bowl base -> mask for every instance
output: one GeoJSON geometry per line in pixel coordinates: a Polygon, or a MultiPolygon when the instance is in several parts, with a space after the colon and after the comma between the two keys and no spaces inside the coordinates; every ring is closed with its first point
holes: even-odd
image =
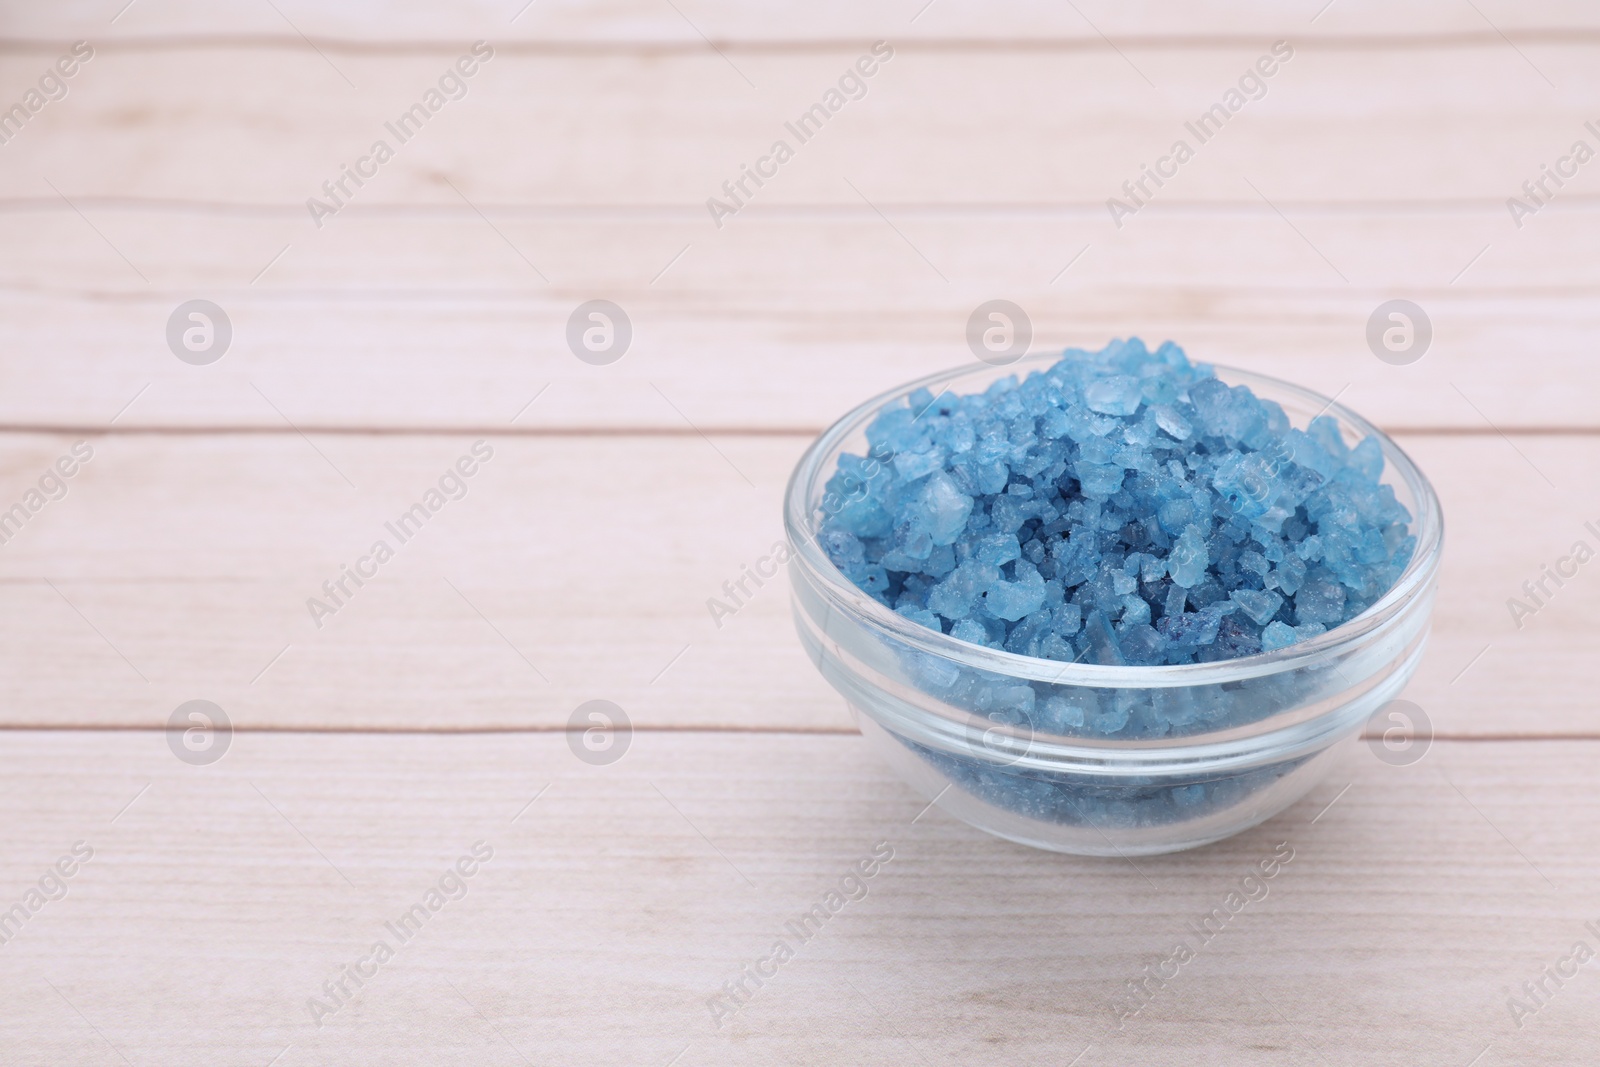
{"type": "Polygon", "coordinates": [[[957,819],[995,836],[1026,846],[1067,854],[1123,858],[1171,853],[1214,843],[1258,825],[1292,805],[1319,783],[1355,742],[1359,729],[1351,738],[1284,768],[1281,774],[1267,778],[1239,796],[1236,801],[1195,816],[1139,825],[1113,825],[1073,805],[1074,821],[1052,821],[998,805],[978,794],[943,770],[915,747],[882,727],[872,717],[851,706],[862,733],[897,774],[932,803],[957,819]]]}

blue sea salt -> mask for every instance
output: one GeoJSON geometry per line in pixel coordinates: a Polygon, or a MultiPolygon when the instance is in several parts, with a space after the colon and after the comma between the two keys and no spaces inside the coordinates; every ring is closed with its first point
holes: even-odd
{"type": "MultiPolygon", "coordinates": [[[[841,571],[862,590],[910,620],[974,644],[1051,660],[1150,666],[1213,661],[1284,648],[1338,626],[1366,610],[1394,584],[1415,551],[1410,515],[1380,479],[1385,458],[1375,438],[1348,446],[1335,419],[1325,415],[1295,428],[1280,405],[1223,382],[1169,341],[1153,352],[1135,338],[1093,352],[1070,350],[1048,369],[997,380],[979,394],[917,393],[880,411],[867,429],[868,455],[844,455],[826,488],[833,502],[823,517],[818,541],[841,571]]],[[[1051,697],[1032,710],[1067,728],[1118,731],[1136,715],[1134,705],[1095,707],[1051,697]]],[[[1193,708],[1164,707],[1147,712],[1175,725],[1200,713],[1193,708]]]]}
{"type": "Polygon", "coordinates": [[[1246,588],[1233,590],[1229,599],[1258,625],[1265,626],[1275,617],[1284,601],[1280,595],[1271,591],[1246,588]]]}
{"type": "Polygon", "coordinates": [[[1272,621],[1266,625],[1261,636],[1261,643],[1263,651],[1272,651],[1289,646],[1296,642],[1298,638],[1293,628],[1281,621],[1272,621]]]}
{"type": "Polygon", "coordinates": [[[1172,547],[1167,560],[1167,566],[1174,584],[1189,589],[1197,585],[1207,573],[1208,553],[1205,535],[1198,524],[1189,523],[1172,547]]]}

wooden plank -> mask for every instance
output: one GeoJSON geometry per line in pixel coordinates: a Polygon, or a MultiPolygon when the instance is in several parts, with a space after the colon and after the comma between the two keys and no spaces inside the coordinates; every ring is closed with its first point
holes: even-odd
{"type": "MultiPolygon", "coordinates": [[[[450,505],[403,544],[387,528],[471,448],[470,437],[295,434],[114,435],[94,438],[95,459],[0,551],[0,695],[7,724],[160,726],[183,700],[213,699],[243,728],[560,728],[583,701],[615,700],[640,728],[851,729],[842,700],[821,681],[795,639],[784,579],[770,583],[733,617],[716,626],[706,602],[780,539],[780,491],[806,440],[782,436],[489,436],[495,455],[450,505]],[[322,589],[383,538],[396,554],[340,607],[322,589]],[[313,619],[312,596],[340,610],[313,619]]],[[[1600,494],[1600,437],[1402,436],[1402,442],[1435,481],[1449,521],[1433,645],[1410,692],[1443,736],[1593,736],[1594,646],[1600,586],[1583,570],[1519,628],[1506,603],[1581,538],[1600,494]]],[[[7,434],[0,502],[16,501],[72,438],[7,434]]]]}
{"type": "Polygon", "coordinates": [[[528,41],[704,44],[702,33],[723,42],[766,42],[892,35],[938,40],[1055,38],[1104,46],[1100,33],[1114,36],[1123,48],[1147,38],[1237,36],[1292,33],[1323,36],[1353,33],[1390,37],[1417,34],[1492,34],[1496,27],[1521,39],[1532,31],[1596,27],[1595,11],[1578,0],[1553,0],[1513,5],[1502,0],[1477,4],[1481,12],[1442,0],[1409,3],[1399,10],[1375,0],[1346,0],[1328,7],[1323,0],[1288,5],[1261,0],[1196,2],[1175,7],[1087,0],[1067,8],[1045,2],[1017,3],[992,11],[969,5],[907,0],[869,7],[833,0],[810,4],[773,2],[754,9],[724,0],[686,0],[673,8],[642,2],[583,3],[578,0],[542,0],[534,6],[477,0],[443,6],[367,2],[330,7],[284,2],[260,10],[250,5],[219,7],[191,0],[117,9],[117,5],[65,3],[19,11],[6,28],[12,38],[43,39],[93,35],[136,40],[151,36],[188,38],[239,35],[298,39],[297,29],[326,49],[343,41],[428,43],[485,36],[528,41]]]}
{"type": "MultiPolygon", "coordinates": [[[[1025,49],[920,52],[910,48],[885,63],[815,136],[802,139],[784,128],[817,103],[866,50],[866,41],[809,51],[742,54],[734,65],[717,52],[575,55],[505,53],[486,63],[416,136],[402,139],[385,129],[434,86],[462,48],[421,55],[341,55],[246,45],[103,52],[81,69],[64,100],[47,105],[7,145],[0,199],[55,199],[50,182],[69,198],[102,196],[301,207],[384,138],[395,155],[359,188],[347,182],[344,197],[360,204],[520,204],[703,205],[784,138],[795,155],[749,198],[760,204],[962,203],[1103,205],[1183,138],[1196,155],[1152,196],[1156,203],[1398,202],[1422,208],[1465,198],[1510,221],[1503,203],[1583,137],[1600,85],[1590,40],[1517,48],[1494,35],[1473,46],[1320,50],[1307,42],[1213,138],[1185,131],[1267,51],[1271,36],[1204,49],[1151,47],[1131,59],[1107,48],[1060,54],[1025,49]]],[[[39,56],[8,63],[0,99],[21,98],[50,60],[39,56]]],[[[1596,195],[1595,177],[1582,171],[1557,199],[1596,195]]]]}
{"type": "Polygon", "coordinates": [[[494,209],[495,228],[468,211],[436,218],[343,215],[319,234],[295,220],[88,208],[86,221],[68,210],[8,215],[8,252],[0,256],[0,357],[8,385],[0,401],[0,425],[65,426],[117,425],[284,427],[257,387],[301,427],[499,428],[544,384],[550,395],[518,422],[539,427],[684,429],[821,428],[867,396],[972,358],[963,334],[973,308],[999,295],[1021,304],[1035,323],[1035,349],[1101,345],[1116,335],[1179,340],[1197,357],[1272,373],[1323,391],[1388,426],[1457,428],[1599,427],[1591,361],[1600,264],[1588,251],[1600,236],[1600,213],[1541,218],[1505,242],[1502,219],[1470,213],[1398,218],[1327,213],[1295,217],[1312,248],[1275,213],[1143,215],[1117,237],[1102,218],[1053,214],[955,218],[925,213],[896,218],[897,231],[874,216],[742,217],[719,233],[705,219],[503,217],[494,209]],[[1433,320],[1434,344],[1419,364],[1394,368],[1367,349],[1365,326],[1376,306],[1398,295],[1420,302],[1433,320]],[[178,304],[200,296],[220,303],[233,322],[232,348],[215,366],[189,367],[168,351],[165,324],[178,304]],[[633,347],[612,367],[587,366],[566,348],[566,321],[582,301],[616,300],[634,323],[633,347]]]}
{"type": "Polygon", "coordinates": [[[209,1064],[435,1062],[681,1063],[958,1062],[966,1064],[1180,1062],[1275,1064],[1290,1062],[1569,1064],[1585,1061],[1600,1014],[1584,969],[1516,1027],[1506,998],[1584,941],[1590,948],[1600,804],[1590,786],[1597,743],[1440,743],[1415,767],[1389,768],[1359,749],[1311,796],[1261,827],[1197,852],[1127,861],[1063,857],[998,842],[951,819],[891,778],[859,738],[650,734],[606,768],[580,765],[561,738],[238,736],[222,762],[200,769],[179,764],[158,734],[19,734],[7,736],[0,841],[8,906],[79,840],[95,854],[0,952],[7,1003],[0,1038],[19,1062],[209,1064]],[[706,1001],[882,841],[894,856],[733,1018],[714,1028],[706,1001]],[[1275,851],[1291,858],[1121,1031],[1110,1004],[1198,922],[1275,851]],[[494,852],[406,944],[386,929],[480,840],[494,852]],[[317,1028],[307,1002],[383,938],[395,954],[317,1028]]]}

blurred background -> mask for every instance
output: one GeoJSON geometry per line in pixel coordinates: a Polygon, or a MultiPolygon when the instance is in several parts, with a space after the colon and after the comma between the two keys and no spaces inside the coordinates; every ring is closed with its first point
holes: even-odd
{"type": "Polygon", "coordinates": [[[1574,1062],[1598,1018],[1590,971],[1539,996],[1519,991],[1584,937],[1600,814],[1591,789],[1596,585],[1584,569],[1520,618],[1508,604],[1600,521],[1595,369],[1600,11],[1580,2],[1017,3],[729,4],[711,0],[379,2],[112,0],[20,6],[0,12],[0,681],[3,907],[25,902],[0,951],[0,1044],[17,1063],[1022,1062],[1574,1062]],[[1034,352],[1134,335],[1334,395],[1393,434],[1435,480],[1450,527],[1432,650],[1408,693],[1433,723],[1428,759],[1400,770],[1371,760],[1262,829],[1195,854],[1120,863],[1031,854],[930,812],[863,751],[847,710],[799,650],[781,578],[720,619],[708,604],[781,538],[780,491],[808,440],[851,406],[911,378],[970,360],[968,319],[991,299],[1015,303],[1034,352]],[[1106,1004],[1251,865],[1285,839],[1300,851],[1272,893],[1125,1029],[1106,1004]],[[731,1022],[714,1026],[705,1002],[881,839],[897,849],[880,880],[731,1022]],[[410,942],[383,931],[482,840],[495,852],[410,942]],[[25,896],[81,840],[95,853],[35,910],[25,896]],[[1390,300],[1409,300],[1418,333],[1399,350],[1378,342],[1390,300]],[[386,935],[398,952],[363,984],[336,981],[386,935]],[[580,740],[598,708],[608,731],[598,752],[580,740]]]}

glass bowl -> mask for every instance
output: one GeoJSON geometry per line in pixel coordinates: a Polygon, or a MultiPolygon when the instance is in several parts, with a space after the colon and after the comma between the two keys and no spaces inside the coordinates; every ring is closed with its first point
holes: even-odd
{"type": "Polygon", "coordinates": [[[867,456],[866,427],[884,406],[904,402],[917,390],[977,393],[1002,377],[1047,367],[1061,356],[1047,353],[1004,367],[970,365],[921,379],[865,402],[823,433],[800,460],[785,492],[784,521],[793,553],[790,571],[796,625],[803,645],[823,675],[845,698],[863,734],[906,781],[949,813],[996,836],[1040,848],[1086,855],[1149,855],[1195,847],[1238,833],[1282,811],[1323,779],[1377,709],[1397,696],[1413,674],[1425,647],[1444,537],[1440,504],[1426,477],[1393,441],[1357,414],[1311,391],[1265,376],[1212,364],[1218,378],[1280,404],[1298,429],[1320,414],[1334,417],[1349,446],[1368,436],[1377,439],[1386,460],[1382,479],[1411,514],[1416,547],[1398,582],[1364,613],[1332,630],[1279,650],[1222,661],[1168,666],[1110,666],[1030,657],[961,641],[898,615],[847,580],[816,541],[820,521],[841,502],[823,495],[843,451],[867,456]],[[1078,709],[1086,726],[1075,729],[1045,707],[1078,709]]]}

